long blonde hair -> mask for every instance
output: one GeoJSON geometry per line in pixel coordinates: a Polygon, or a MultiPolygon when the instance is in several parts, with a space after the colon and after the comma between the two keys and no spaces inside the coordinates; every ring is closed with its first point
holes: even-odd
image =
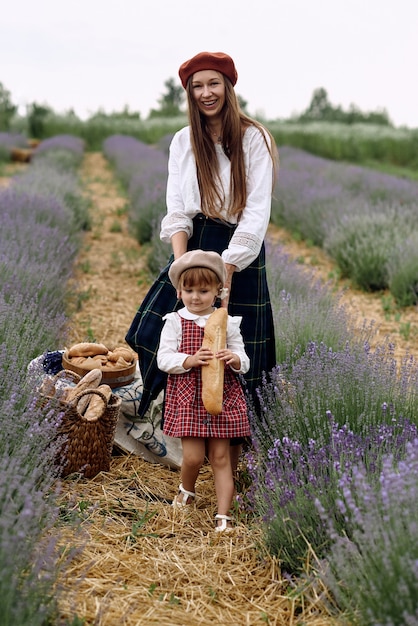
{"type": "MultiPolygon", "coordinates": [[[[234,89],[230,80],[223,75],[225,86],[225,102],[222,112],[222,143],[224,152],[231,162],[230,197],[230,203],[227,209],[229,215],[239,218],[246,204],[247,194],[246,175],[242,140],[245,130],[252,125],[259,129],[262,134],[271,157],[273,166],[273,172],[272,189],[275,182],[278,163],[278,156],[275,142],[269,131],[258,122],[242,112],[234,89]]],[[[215,146],[208,132],[206,118],[199,110],[192,89],[192,80],[189,79],[186,90],[188,101],[188,113],[191,130],[191,142],[196,162],[197,174],[202,206],[202,212],[210,217],[220,218],[219,208],[225,203],[220,182],[218,163],[215,146]]]]}

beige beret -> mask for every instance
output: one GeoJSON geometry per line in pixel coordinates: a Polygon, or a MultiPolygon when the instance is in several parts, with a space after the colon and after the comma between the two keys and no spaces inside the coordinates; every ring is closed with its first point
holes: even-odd
{"type": "Polygon", "coordinates": [[[218,277],[223,286],[226,279],[226,270],[225,265],[221,257],[218,253],[211,251],[205,251],[197,249],[184,253],[181,257],[174,261],[170,267],[168,274],[173,285],[177,290],[180,276],[185,270],[195,267],[204,267],[212,270],[218,277]]]}

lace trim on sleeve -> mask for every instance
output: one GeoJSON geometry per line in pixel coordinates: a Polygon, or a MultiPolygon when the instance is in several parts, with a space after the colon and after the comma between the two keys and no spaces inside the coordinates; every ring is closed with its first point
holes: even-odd
{"type": "Polygon", "coordinates": [[[172,212],[166,214],[163,222],[165,230],[173,231],[174,230],[184,230],[187,234],[190,239],[193,231],[193,224],[191,219],[185,218],[184,213],[180,212],[172,212]]]}
{"type": "Polygon", "coordinates": [[[248,249],[255,254],[258,254],[262,244],[262,242],[259,237],[251,233],[243,233],[239,232],[234,234],[231,240],[230,244],[237,245],[248,248],[248,249]]]}

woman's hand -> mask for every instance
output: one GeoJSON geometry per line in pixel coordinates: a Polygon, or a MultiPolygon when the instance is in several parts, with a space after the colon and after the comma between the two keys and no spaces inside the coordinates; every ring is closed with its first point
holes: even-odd
{"type": "Polygon", "coordinates": [[[221,301],[221,307],[226,308],[228,308],[229,301],[230,297],[232,282],[232,278],[234,273],[236,269],[236,266],[231,264],[225,263],[226,273],[226,279],[224,285],[224,287],[228,289],[228,295],[224,298],[221,301]]]}
{"type": "Polygon", "coordinates": [[[210,360],[214,358],[213,352],[208,348],[201,347],[197,352],[193,355],[188,356],[183,363],[184,369],[190,369],[196,367],[204,366],[208,365],[210,360]]]}

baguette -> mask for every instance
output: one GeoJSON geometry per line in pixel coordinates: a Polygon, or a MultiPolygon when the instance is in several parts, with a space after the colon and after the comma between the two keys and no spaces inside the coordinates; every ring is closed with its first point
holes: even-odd
{"type": "MultiPolygon", "coordinates": [[[[201,368],[202,374],[202,401],[207,411],[212,415],[219,415],[222,410],[224,382],[224,362],[214,357],[207,365],[201,368]]],[[[204,331],[204,336],[202,346],[208,348],[215,354],[226,346],[227,323],[228,315],[226,308],[218,308],[208,318],[204,331]]]]}

